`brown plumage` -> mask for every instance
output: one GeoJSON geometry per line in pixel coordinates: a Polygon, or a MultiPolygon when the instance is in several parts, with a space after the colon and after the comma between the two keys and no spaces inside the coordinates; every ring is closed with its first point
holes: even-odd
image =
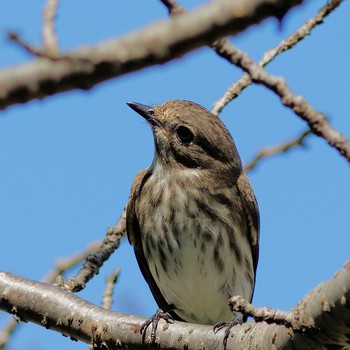
{"type": "Polygon", "coordinates": [[[228,297],[239,294],[250,301],[253,294],[258,256],[259,230],[259,214],[258,207],[252,188],[242,168],[241,161],[230,133],[217,117],[204,108],[192,102],[180,100],[171,100],[160,106],[147,106],[136,103],[127,104],[145,118],[152,128],[155,144],[155,154],[153,162],[149,168],[137,174],[132,187],[127,209],[127,230],[129,241],[133,246],[138,263],[158,305],[163,311],[170,312],[173,318],[195,323],[212,324],[230,321],[233,316],[228,303],[228,297]]]}

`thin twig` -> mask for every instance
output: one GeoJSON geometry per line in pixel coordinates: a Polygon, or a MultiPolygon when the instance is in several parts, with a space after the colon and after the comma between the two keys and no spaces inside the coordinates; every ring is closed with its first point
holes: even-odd
{"type": "Polygon", "coordinates": [[[112,274],[108,275],[106,278],[106,286],[105,290],[103,294],[102,305],[102,307],[110,310],[113,302],[113,295],[116,283],[118,279],[120,273],[120,269],[118,268],[114,270],[112,274]]]}
{"type": "MultiPolygon", "coordinates": [[[[305,38],[306,36],[311,34],[312,29],[323,22],[325,18],[341,4],[343,0],[332,0],[320,9],[314,17],[308,20],[292,34],[281,42],[278,46],[265,52],[258,64],[263,67],[264,67],[282,53],[294,47],[299,42],[305,38]]],[[[246,72],[241,78],[230,86],[222,97],[214,103],[212,111],[217,116],[227,104],[240,95],[243,90],[253,82],[250,77],[246,72]]]]}
{"type": "MultiPolygon", "coordinates": [[[[245,53],[231,44],[228,39],[222,38],[214,42],[211,46],[218,55],[239,67],[249,75],[251,80],[268,88],[277,94],[280,98],[282,103],[287,107],[291,109],[302,119],[307,122],[309,127],[314,134],[323,138],[327,141],[330,146],[338,150],[340,154],[346,158],[350,163],[350,144],[346,137],[333,128],[328,122],[324,115],[313,108],[304,98],[296,95],[282,78],[273,76],[266,72],[261,65],[257,64],[245,53]]],[[[175,0],[162,1],[168,8],[169,13],[179,12],[179,6],[175,0]]],[[[335,5],[339,5],[342,0],[333,0],[331,4],[335,5]]],[[[328,6],[325,12],[327,14],[331,12],[332,6],[328,6]]]]}
{"type": "Polygon", "coordinates": [[[42,34],[43,48],[38,48],[25,42],[18,33],[13,32],[9,31],[7,34],[8,39],[18,45],[27,52],[38,57],[54,58],[58,59],[58,42],[56,32],[55,34],[54,22],[57,13],[58,1],[60,0],[47,0],[46,6],[43,11],[43,21],[42,34]]]}
{"type": "Polygon", "coordinates": [[[0,350],[3,350],[8,343],[10,339],[17,327],[18,323],[15,318],[11,317],[6,325],[2,329],[0,333],[0,350]]]}
{"type": "Polygon", "coordinates": [[[159,0],[167,7],[169,14],[173,16],[173,15],[182,14],[186,12],[186,10],[180,5],[175,1],[177,0],[159,0]]]}
{"type": "Polygon", "coordinates": [[[309,129],[304,131],[301,135],[291,140],[276,146],[263,149],[260,150],[253,158],[243,169],[247,172],[253,170],[263,159],[269,157],[279,154],[284,153],[296,147],[300,146],[304,146],[304,142],[307,137],[312,134],[311,130],[309,129]]]}
{"type": "MultiPolygon", "coordinates": [[[[341,4],[343,0],[331,0],[319,10],[315,16],[307,21],[291,35],[285,39],[276,47],[265,52],[262,59],[259,61],[259,65],[265,66],[276,58],[280,54],[294,47],[299,42],[311,33],[312,29],[323,22],[325,18],[341,4]]],[[[229,87],[227,91],[219,100],[215,102],[212,111],[213,114],[218,115],[228,103],[240,95],[243,90],[252,83],[249,74],[245,73],[240,79],[229,87]]],[[[160,0],[167,7],[169,14],[173,16],[187,12],[183,7],[174,0],[160,0]]],[[[220,49],[220,45],[230,45],[227,39],[220,39],[213,48],[216,52],[216,49],[220,49]]]]}
{"type": "Polygon", "coordinates": [[[117,222],[115,226],[107,230],[107,233],[98,250],[92,254],[88,256],[83,266],[75,276],[68,279],[64,282],[62,286],[66,289],[73,292],[77,292],[85,288],[86,283],[90,281],[98,273],[100,268],[104,263],[119,246],[121,240],[124,236],[126,232],[126,213],[124,209],[117,222]]]}
{"type": "Polygon", "coordinates": [[[291,89],[283,78],[271,75],[264,68],[257,64],[250,58],[248,54],[230,44],[226,45],[219,39],[220,44],[217,48],[217,52],[223,57],[236,65],[249,74],[253,82],[265,86],[279,96],[283,105],[293,110],[296,115],[306,122],[313,133],[325,139],[329,145],[337,150],[350,163],[350,143],[345,136],[332,127],[323,114],[317,111],[301,96],[296,95],[291,89]]]}
{"type": "Polygon", "coordinates": [[[47,0],[47,2],[43,12],[43,20],[42,35],[43,47],[44,51],[48,53],[49,55],[58,53],[58,42],[57,35],[55,31],[54,22],[57,14],[58,0],[47,0]]]}
{"type": "Polygon", "coordinates": [[[273,323],[283,325],[296,331],[304,330],[313,328],[315,324],[313,319],[308,317],[300,317],[300,313],[296,308],[289,311],[285,311],[268,307],[256,307],[241,296],[234,296],[229,299],[230,305],[234,311],[240,312],[246,315],[253,316],[255,321],[259,322],[264,321],[268,323],[273,323]]]}
{"type": "MultiPolygon", "coordinates": [[[[317,24],[330,12],[329,8],[329,4],[326,4],[313,19],[305,22],[304,26],[300,28],[292,35],[280,43],[277,47],[266,52],[263,58],[259,63],[260,65],[264,66],[282,52],[291,48],[305,36],[310,33],[311,29],[317,24]]],[[[275,147],[260,150],[256,156],[245,167],[245,171],[252,171],[262,159],[277,154],[286,152],[292,148],[299,146],[302,146],[305,138],[313,132],[309,129],[304,132],[298,137],[275,147]]],[[[222,109],[228,102],[220,107],[220,101],[230,92],[237,97],[243,89],[249,85],[252,81],[249,75],[245,73],[240,80],[233,85],[234,88],[226,93],[224,97],[215,104],[212,112],[217,115],[219,114],[222,109]],[[217,111],[216,108],[220,108],[217,111]]],[[[173,16],[187,12],[186,10],[174,0],[160,0],[167,8],[170,15],[173,16]]],[[[227,39],[220,39],[215,44],[213,48],[220,56],[220,51],[225,45],[232,46],[227,39]]],[[[342,2],[338,0],[332,2],[342,2]]]]}
{"type": "Polygon", "coordinates": [[[20,47],[25,51],[30,54],[39,57],[47,57],[47,53],[45,52],[41,49],[27,43],[22,39],[18,33],[12,32],[8,31],[10,32],[7,32],[7,36],[8,40],[12,41],[20,47]]]}
{"type": "Polygon", "coordinates": [[[90,244],[84,251],[76,253],[76,254],[66,258],[60,259],[56,262],[54,269],[45,276],[41,281],[48,283],[54,283],[57,279],[57,278],[76,266],[86,259],[89,255],[96,251],[101,244],[101,242],[99,241],[90,244]]]}
{"type": "Polygon", "coordinates": [[[5,34],[7,35],[7,39],[11,41],[17,45],[26,52],[39,58],[45,58],[53,62],[62,61],[66,61],[71,63],[88,65],[92,66],[93,64],[90,59],[78,57],[73,57],[68,54],[64,54],[57,52],[52,51],[48,51],[42,48],[37,47],[25,41],[18,33],[9,31],[5,34]]]}

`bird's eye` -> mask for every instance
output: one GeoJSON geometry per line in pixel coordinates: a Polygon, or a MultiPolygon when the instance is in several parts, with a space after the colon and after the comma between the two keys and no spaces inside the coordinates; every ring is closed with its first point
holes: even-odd
{"type": "Polygon", "coordinates": [[[180,126],[176,129],[176,133],[179,140],[184,144],[188,144],[192,142],[194,138],[194,136],[190,129],[184,126],[180,126]]]}

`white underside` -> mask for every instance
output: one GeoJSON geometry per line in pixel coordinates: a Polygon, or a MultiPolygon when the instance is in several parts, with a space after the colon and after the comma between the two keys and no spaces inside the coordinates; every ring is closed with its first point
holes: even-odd
{"type": "MultiPolygon", "coordinates": [[[[214,324],[218,322],[231,320],[233,316],[228,303],[228,297],[235,295],[240,295],[248,299],[251,297],[252,287],[247,279],[244,268],[238,268],[235,254],[231,251],[228,239],[223,232],[223,225],[213,223],[194,207],[195,201],[185,196],[189,193],[180,187],[176,187],[176,194],[164,193],[162,197],[162,206],[157,206],[157,210],[154,214],[152,227],[143,227],[143,240],[147,240],[148,235],[152,235],[154,230],[161,233],[165,225],[168,231],[162,233],[169,235],[172,248],[171,254],[165,250],[166,258],[166,270],[162,268],[159,253],[152,254],[152,259],[148,259],[151,273],[167,302],[174,305],[177,314],[187,322],[206,324],[214,324]],[[170,200],[176,201],[178,209],[175,214],[175,221],[186,227],[180,230],[177,240],[181,243],[179,247],[167,222],[169,213],[168,208],[170,200]],[[223,240],[220,246],[220,257],[223,262],[223,270],[219,270],[214,258],[214,246],[220,229],[223,240]],[[198,224],[213,234],[213,239],[207,244],[204,254],[201,247],[202,239],[198,236],[198,224]],[[190,203],[187,207],[180,205],[186,201],[190,203]],[[157,267],[159,279],[156,272],[157,267]]],[[[167,188],[166,183],[171,180],[158,170],[158,176],[152,175],[155,184],[160,187],[167,188]]],[[[244,251],[250,251],[247,240],[239,240],[240,248],[244,251]]],[[[195,171],[190,169],[191,173],[182,176],[196,176],[195,171]]],[[[220,208],[220,210],[230,210],[230,208],[220,208]]]]}

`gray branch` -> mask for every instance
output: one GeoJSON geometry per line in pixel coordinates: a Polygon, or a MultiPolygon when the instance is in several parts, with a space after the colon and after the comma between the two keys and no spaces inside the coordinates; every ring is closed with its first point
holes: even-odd
{"type": "Polygon", "coordinates": [[[70,291],[75,292],[80,291],[85,288],[87,282],[89,282],[95,275],[99,273],[100,268],[109,258],[118,247],[119,247],[121,239],[125,236],[126,230],[125,226],[126,224],[126,213],[125,209],[124,209],[114,227],[108,229],[105,237],[100,246],[98,250],[93,253],[90,253],[82,267],[74,277],[71,277],[65,281],[62,281],[61,286],[70,291]]]}
{"type": "MultiPolygon", "coordinates": [[[[145,320],[135,316],[130,316],[108,310],[94,305],[57,286],[29,280],[4,272],[0,276],[0,310],[10,313],[19,320],[32,322],[70,337],[88,343],[93,343],[98,347],[116,348],[115,347],[138,349],[143,348],[140,332],[140,324],[145,320]]],[[[327,349],[331,348],[348,349],[350,345],[350,262],[330,280],[322,283],[310,292],[291,312],[305,327],[293,327],[274,323],[275,319],[266,317],[263,322],[254,320],[244,324],[235,326],[228,341],[227,350],[240,348],[269,349],[327,349]]],[[[157,338],[160,348],[170,349],[217,349],[222,348],[223,331],[213,334],[213,327],[179,322],[172,324],[161,323],[157,333],[157,338]]]]}
{"type": "MultiPolygon", "coordinates": [[[[4,109],[9,106],[18,103],[24,103],[37,98],[42,98],[57,93],[75,89],[89,89],[101,82],[135,71],[180,57],[189,52],[226,35],[234,35],[270,16],[282,18],[289,9],[303,2],[303,0],[291,0],[287,1],[273,0],[220,0],[201,7],[197,10],[165,21],[150,25],[136,32],[117,39],[106,41],[93,46],[88,46],[60,55],[51,55],[42,51],[41,56],[28,63],[0,70],[0,109],[4,109]]],[[[33,49],[32,53],[41,51],[33,49]]]]}
{"type": "MultiPolygon", "coordinates": [[[[275,47],[265,52],[258,64],[264,67],[272,61],[279,55],[284,52],[293,48],[298,43],[309,35],[315,27],[323,23],[327,16],[335,10],[344,0],[331,0],[319,10],[314,17],[309,19],[299,28],[293,33],[283,40],[275,47]]],[[[252,83],[251,76],[246,72],[241,78],[230,86],[222,97],[214,103],[212,110],[214,114],[218,115],[228,103],[239,96],[244,89],[252,83]]]]}

